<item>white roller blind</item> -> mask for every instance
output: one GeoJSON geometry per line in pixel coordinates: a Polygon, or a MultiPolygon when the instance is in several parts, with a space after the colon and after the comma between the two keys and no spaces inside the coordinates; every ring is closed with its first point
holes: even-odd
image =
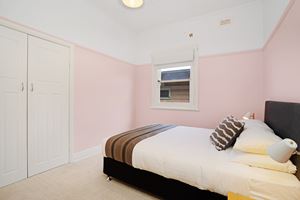
{"type": "Polygon", "coordinates": [[[195,55],[195,48],[193,47],[185,47],[183,48],[175,48],[171,50],[165,51],[156,52],[152,54],[152,63],[155,65],[163,65],[177,63],[189,62],[194,61],[195,55]]]}

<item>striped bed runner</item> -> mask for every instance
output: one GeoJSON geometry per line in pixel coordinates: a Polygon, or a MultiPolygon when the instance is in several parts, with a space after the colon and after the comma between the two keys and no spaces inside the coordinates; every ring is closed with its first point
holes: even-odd
{"type": "Polygon", "coordinates": [[[148,138],[165,131],[170,129],[176,127],[175,125],[171,125],[153,124],[155,125],[150,125],[139,128],[129,131],[113,136],[107,140],[105,147],[105,150],[106,156],[120,162],[122,162],[132,166],[132,156],[133,150],[136,144],[141,141],[148,138]]]}

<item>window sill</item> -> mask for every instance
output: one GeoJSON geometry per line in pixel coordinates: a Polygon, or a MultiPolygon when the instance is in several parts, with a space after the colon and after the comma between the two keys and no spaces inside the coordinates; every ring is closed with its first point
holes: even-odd
{"type": "Polygon", "coordinates": [[[151,106],[151,109],[164,110],[171,110],[186,111],[195,111],[195,112],[199,111],[199,109],[195,107],[185,107],[187,108],[183,107],[178,107],[162,106],[151,106]]]}

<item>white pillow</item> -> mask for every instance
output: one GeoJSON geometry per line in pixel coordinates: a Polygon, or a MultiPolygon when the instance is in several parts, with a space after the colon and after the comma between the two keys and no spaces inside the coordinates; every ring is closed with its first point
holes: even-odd
{"type": "Polygon", "coordinates": [[[269,128],[264,122],[257,120],[246,120],[244,121],[245,123],[244,130],[236,140],[235,145],[234,143],[233,149],[234,149],[250,153],[262,154],[266,155],[268,147],[273,144],[282,140],[281,138],[276,135],[275,134],[272,129],[269,128]]]}
{"type": "Polygon", "coordinates": [[[262,121],[258,120],[250,119],[248,120],[240,120],[240,121],[245,123],[244,128],[258,128],[268,130],[272,132],[274,131],[267,125],[267,124],[262,121]]]}
{"type": "Polygon", "coordinates": [[[286,163],[280,163],[273,160],[270,156],[264,155],[254,154],[244,153],[240,153],[233,157],[232,161],[235,162],[247,165],[253,167],[255,167],[267,169],[274,170],[287,173],[295,174],[297,170],[296,166],[290,161],[289,161],[286,163]]]}

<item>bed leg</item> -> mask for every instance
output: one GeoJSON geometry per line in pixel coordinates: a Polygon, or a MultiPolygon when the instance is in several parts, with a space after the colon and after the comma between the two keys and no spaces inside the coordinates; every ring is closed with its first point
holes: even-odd
{"type": "Polygon", "coordinates": [[[113,179],[109,176],[108,175],[106,180],[108,181],[111,181],[113,179]]]}

